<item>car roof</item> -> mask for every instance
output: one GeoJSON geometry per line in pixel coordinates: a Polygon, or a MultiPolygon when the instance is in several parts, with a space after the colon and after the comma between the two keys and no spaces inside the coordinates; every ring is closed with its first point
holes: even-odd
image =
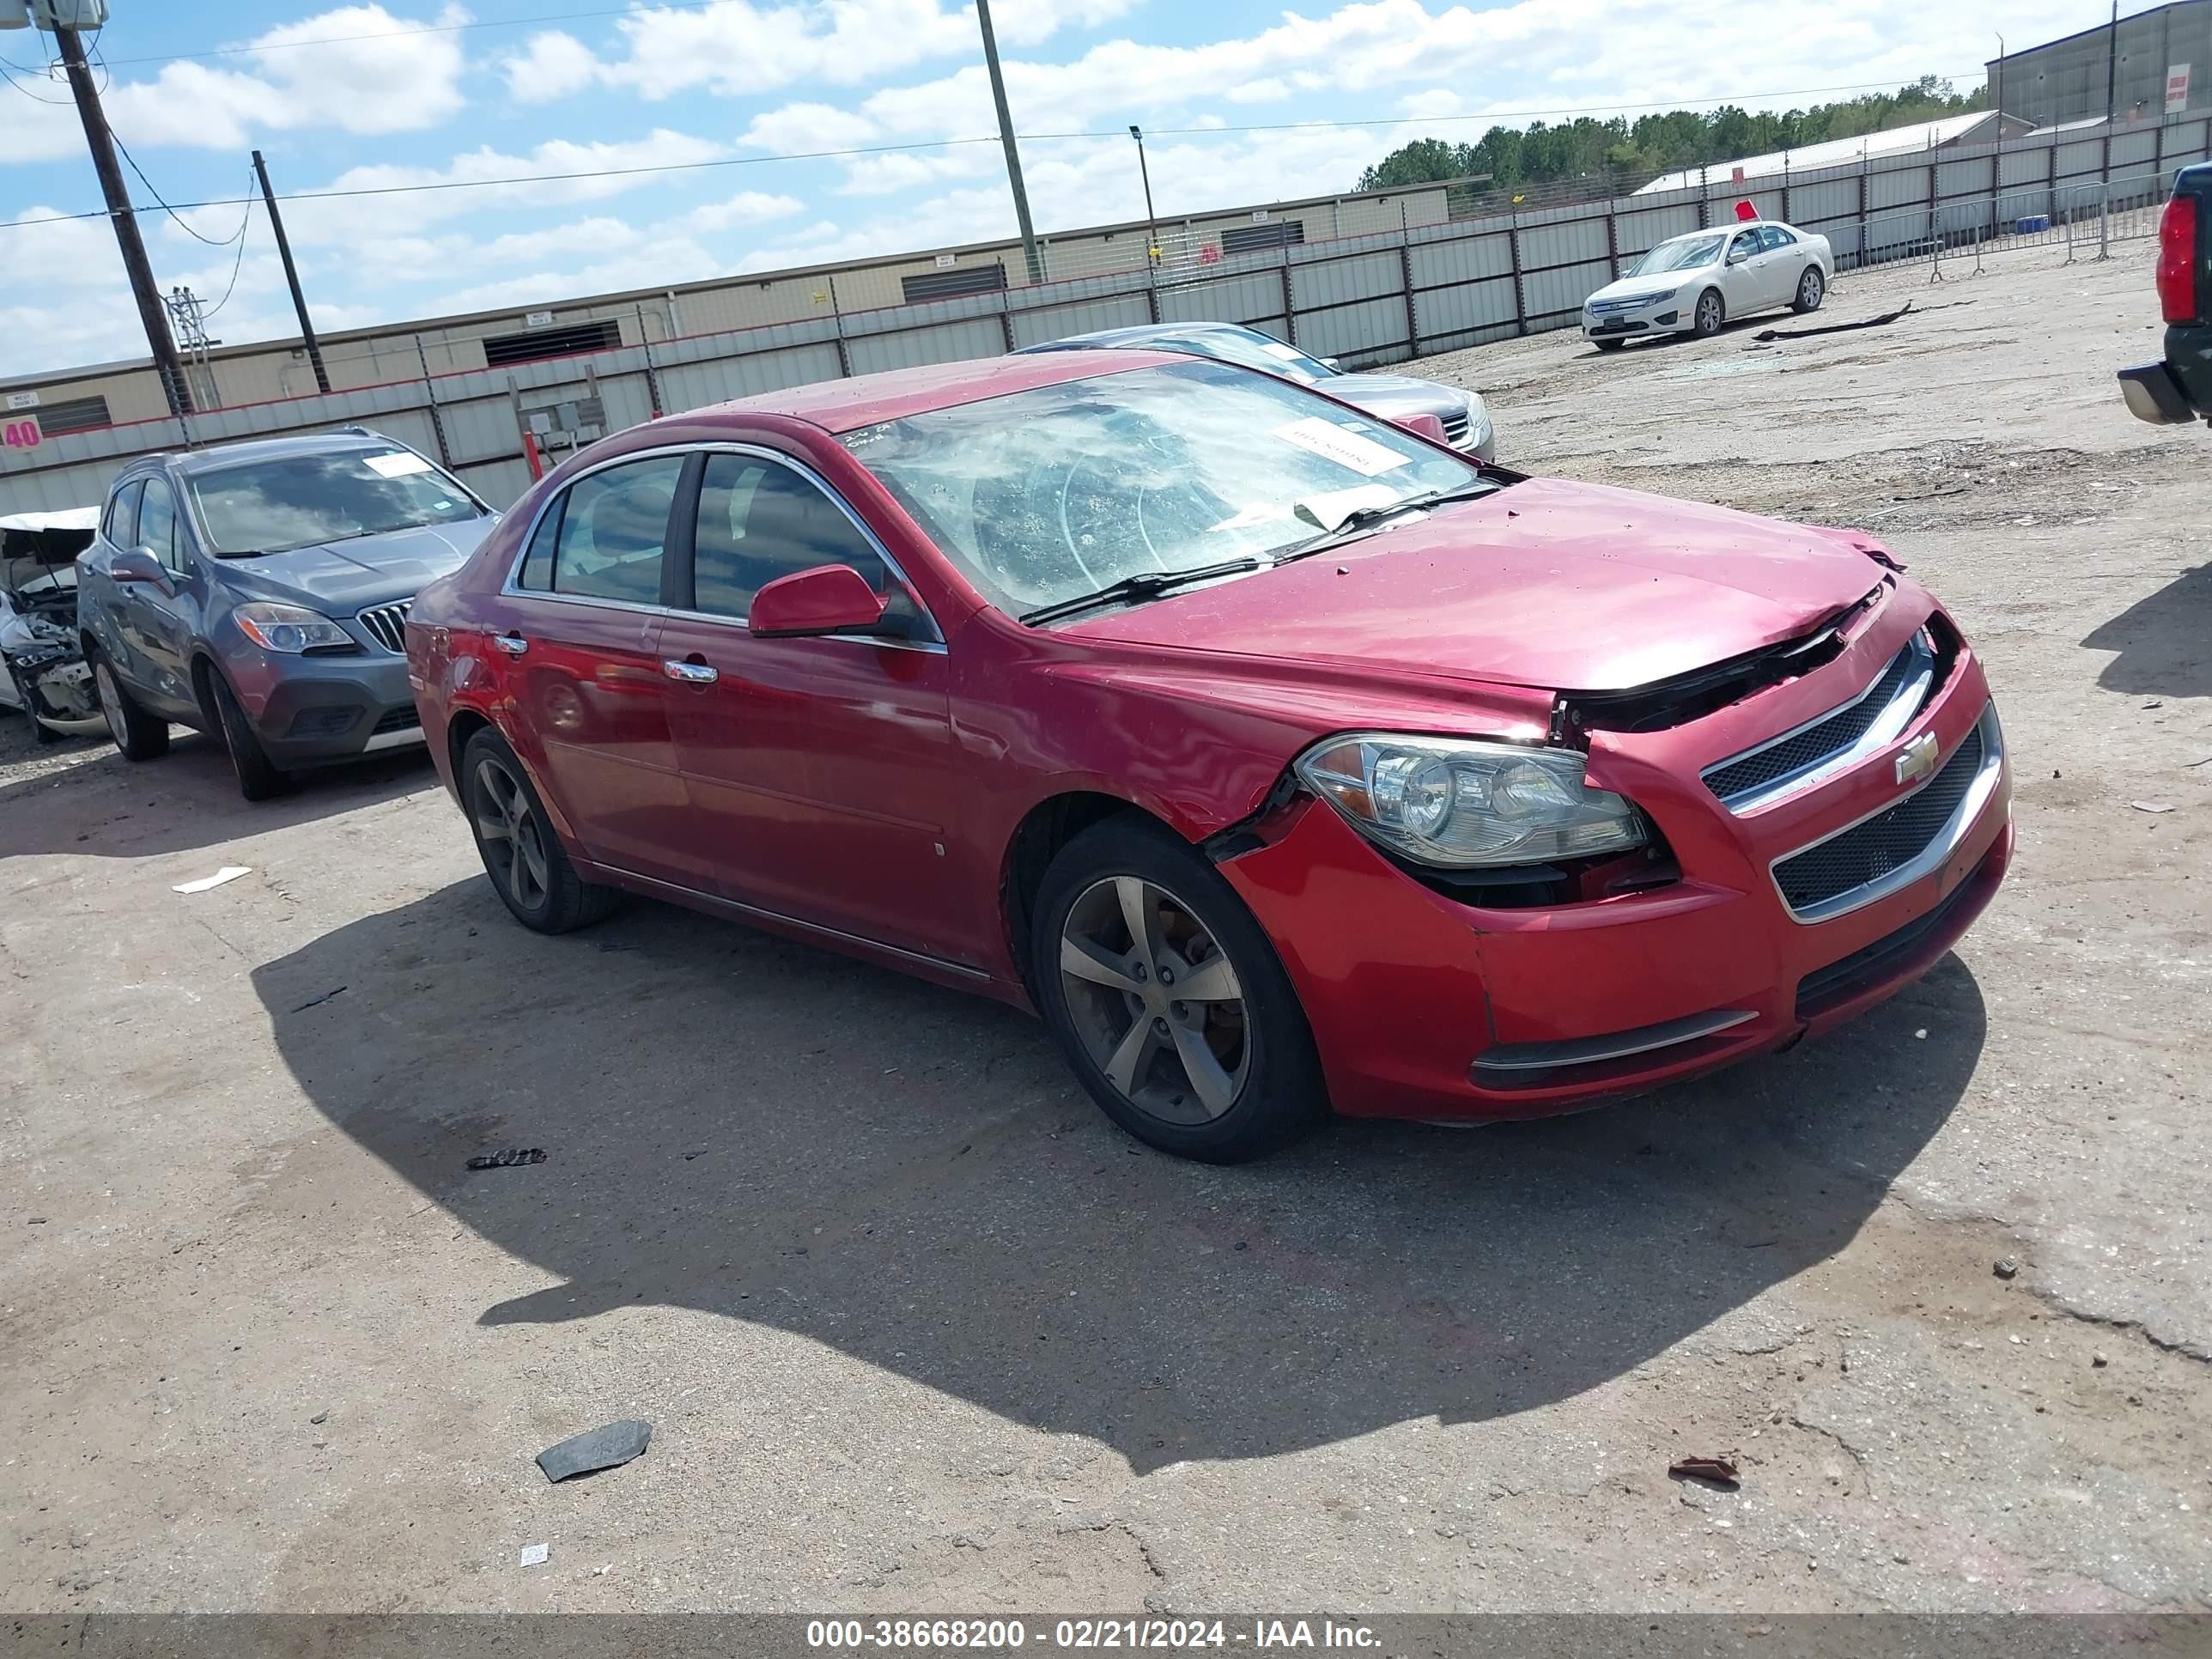
{"type": "Polygon", "coordinates": [[[329,453],[370,447],[390,448],[398,441],[362,429],[294,434],[230,442],[188,452],[173,452],[165,458],[178,471],[189,475],[240,463],[300,455],[329,453]]]}
{"type": "Polygon", "coordinates": [[[1258,332],[1234,324],[1214,320],[1196,320],[1186,322],[1137,325],[1080,333],[1018,349],[1018,356],[1073,349],[1090,349],[1118,346],[1138,347],[1157,340],[1185,338],[1194,333],[1224,332],[1249,336],[1258,332]]]}
{"type": "Polygon", "coordinates": [[[805,421],[836,434],[927,411],[982,401],[1018,392],[1144,368],[1186,363],[1188,356],[1153,351],[1114,350],[1101,352],[1023,354],[917,367],[791,386],[688,412],[683,419],[704,424],[736,423],[743,416],[759,414],[781,416],[805,421]]]}

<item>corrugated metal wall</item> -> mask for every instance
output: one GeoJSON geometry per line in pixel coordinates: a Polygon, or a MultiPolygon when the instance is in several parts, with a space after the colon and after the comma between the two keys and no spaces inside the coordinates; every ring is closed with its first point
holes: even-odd
{"type": "MultiPolygon", "coordinates": [[[[440,457],[489,500],[509,504],[530,482],[514,410],[582,397],[595,383],[612,430],[667,413],[847,374],[986,356],[1073,333],[1159,320],[1232,320],[1358,368],[1572,324],[1584,298],[1658,240],[1730,219],[1741,186],[1715,178],[1701,190],[1407,226],[1224,258],[1194,280],[1179,272],[1127,270],[947,300],[637,343],[640,328],[626,328],[622,349],[496,370],[438,371],[453,354],[425,343],[433,374],[357,390],[242,404],[174,420],[149,421],[49,438],[34,449],[0,448],[0,513],[94,504],[125,459],[159,450],[361,422],[440,457]]],[[[2142,209],[2163,196],[2174,167],[2207,156],[2212,123],[2200,117],[2112,134],[2083,137],[2014,139],[2003,149],[1898,155],[1753,184],[1759,210],[1829,237],[1842,267],[1973,245],[2045,219],[2070,234],[2085,214],[2094,226],[2102,203],[2142,209]]],[[[686,324],[714,319],[700,306],[686,324]]]]}

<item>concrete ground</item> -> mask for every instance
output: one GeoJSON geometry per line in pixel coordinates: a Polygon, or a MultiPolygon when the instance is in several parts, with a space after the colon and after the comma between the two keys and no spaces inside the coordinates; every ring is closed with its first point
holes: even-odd
{"type": "Polygon", "coordinates": [[[33,750],[10,717],[0,789],[0,1577],[10,1610],[800,1609],[833,1611],[2212,1608],[2212,433],[2153,430],[2124,415],[2111,371],[2156,350],[2148,246],[2094,265],[2031,252],[1929,288],[1924,269],[1846,278],[1819,321],[1940,304],[1887,328],[1755,347],[1758,330],[1603,357],[1558,334],[1430,362],[1490,394],[1511,462],[1880,532],[1949,602],[1989,660],[2016,761],[2020,860],[1991,912],[1925,981],[1829,1040],[1615,1109],[1479,1133],[1346,1125],[1272,1163],[1224,1171],[1151,1156],[1105,1123],[1027,1018],[872,969],[642,902],[590,933],[546,940],[514,927],[485,886],[461,822],[419,759],[388,759],[248,807],[206,739],[136,768],[98,745],[33,750]],[[531,1460],[554,1440],[629,1415],[656,1425],[643,1460],[556,1489],[531,1460]],[[1670,1460],[1727,1454],[1743,1472],[1733,1494],[1669,1481],[1670,1460]],[[466,1174],[471,1153],[542,1146],[540,1165],[466,1174]],[[197,896],[170,889],[229,863],[252,873],[197,896]]]}

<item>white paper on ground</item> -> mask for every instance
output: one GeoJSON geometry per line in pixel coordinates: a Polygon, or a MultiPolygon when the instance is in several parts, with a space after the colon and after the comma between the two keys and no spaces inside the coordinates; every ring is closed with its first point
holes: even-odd
{"type": "Polygon", "coordinates": [[[173,886],[173,890],[180,894],[195,894],[210,890],[251,872],[248,866],[223,866],[214,875],[173,886]]]}
{"type": "Polygon", "coordinates": [[[1410,459],[1358,433],[1337,426],[1323,417],[1311,416],[1273,429],[1271,435],[1338,464],[1364,477],[1371,477],[1407,466],[1410,459]]]}

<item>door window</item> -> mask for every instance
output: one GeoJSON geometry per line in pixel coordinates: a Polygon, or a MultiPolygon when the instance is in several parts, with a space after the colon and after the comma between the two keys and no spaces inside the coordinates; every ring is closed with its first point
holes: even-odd
{"type": "Polygon", "coordinates": [[[1777,226],[1769,225],[1761,228],[1760,236],[1763,250],[1770,252],[1793,246],[1796,240],[1790,232],[1777,226]]]}
{"type": "Polygon", "coordinates": [[[781,576],[826,565],[844,564],[854,569],[890,601],[886,615],[919,615],[903,588],[892,579],[884,559],[843,509],[811,483],[787,467],[757,457],[716,453],[708,457],[701,480],[695,543],[693,609],[713,615],[744,618],[759,588],[781,576]]]}
{"type": "Polygon", "coordinates": [[[184,574],[186,562],[182,550],[173,494],[165,480],[153,477],[146,482],[137,520],[137,545],[150,552],[172,574],[184,574]]]}
{"type": "Polygon", "coordinates": [[[107,540],[118,549],[129,549],[135,546],[136,525],[141,483],[135,479],[120,489],[110,502],[103,527],[107,540]]]}
{"type": "Polygon", "coordinates": [[[552,589],[557,593],[646,605],[659,604],[662,562],[671,510],[684,463],[682,456],[652,457],[610,468],[581,479],[569,489],[562,507],[553,559],[552,589]]]}
{"type": "Polygon", "coordinates": [[[1729,258],[1731,263],[1746,259],[1757,254],[1760,247],[1760,234],[1756,228],[1739,233],[1731,242],[1729,258]]]}

